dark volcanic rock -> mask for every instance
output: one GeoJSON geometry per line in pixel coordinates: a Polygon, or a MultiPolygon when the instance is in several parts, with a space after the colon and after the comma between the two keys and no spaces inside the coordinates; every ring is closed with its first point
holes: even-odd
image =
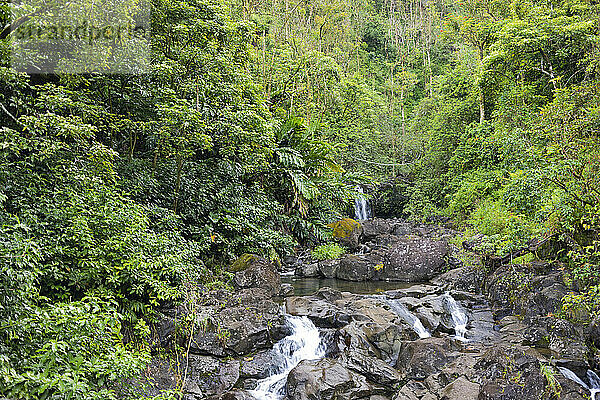
{"type": "MultiPolygon", "coordinates": [[[[247,261],[244,268],[236,272],[233,281],[234,285],[237,289],[260,288],[267,290],[270,296],[277,295],[281,289],[281,281],[279,273],[276,266],[272,263],[260,257],[257,256],[245,255],[250,256],[247,261]]],[[[234,265],[238,264],[239,260],[234,264],[234,265]]],[[[240,265],[236,269],[242,268],[240,265]]]]}
{"type": "Polygon", "coordinates": [[[449,339],[435,338],[429,338],[411,342],[405,342],[402,347],[396,366],[402,372],[409,378],[420,380],[424,379],[428,376],[441,371],[442,368],[456,356],[452,351],[455,350],[453,342],[449,339]]]}
{"type": "Polygon", "coordinates": [[[482,270],[479,268],[471,266],[467,266],[465,267],[455,268],[435,278],[433,282],[439,285],[448,287],[449,289],[463,291],[473,293],[478,293],[481,291],[481,287],[484,280],[484,276],[482,270]]]}
{"type": "Polygon", "coordinates": [[[335,278],[340,264],[340,260],[336,259],[337,260],[328,260],[320,261],[318,264],[319,271],[321,275],[322,276],[326,278],[335,278]]]}
{"type": "Polygon", "coordinates": [[[370,255],[347,255],[341,259],[338,267],[336,273],[337,278],[350,281],[362,281],[371,280],[375,275],[375,263],[370,255]]]}
{"type": "Polygon", "coordinates": [[[262,379],[271,375],[273,368],[283,361],[280,354],[276,353],[271,349],[259,352],[252,356],[245,357],[241,360],[240,375],[243,378],[249,378],[262,379]]]}
{"type": "Polygon", "coordinates": [[[376,219],[364,221],[362,224],[363,226],[363,231],[361,239],[364,242],[377,239],[383,235],[387,235],[391,233],[394,227],[392,221],[378,218],[374,218],[376,219]]]}
{"type": "Polygon", "coordinates": [[[204,356],[190,355],[188,359],[188,364],[186,386],[184,389],[185,392],[196,394],[210,395],[223,393],[233,388],[239,378],[240,362],[235,360],[227,361],[222,361],[209,356],[204,356]]]}
{"type": "Polygon", "coordinates": [[[250,394],[250,392],[243,390],[236,389],[226,393],[220,395],[214,396],[207,398],[207,400],[256,400],[256,398],[250,394]]]}
{"type": "Polygon", "coordinates": [[[371,395],[383,394],[387,391],[384,388],[371,384],[362,376],[344,367],[340,360],[330,359],[321,359],[323,360],[302,361],[292,370],[288,376],[287,383],[287,393],[286,400],[318,400],[341,399],[358,399],[367,398],[371,395]]]}
{"type": "Polygon", "coordinates": [[[486,352],[474,368],[485,382],[482,386],[479,396],[479,400],[538,400],[545,390],[546,382],[545,378],[541,375],[539,363],[536,358],[515,348],[499,346],[486,352]]]}
{"type": "Polygon", "coordinates": [[[415,282],[426,281],[442,273],[445,263],[444,259],[448,252],[448,247],[446,242],[442,241],[436,241],[424,238],[414,237],[408,237],[400,239],[390,247],[385,256],[384,264],[382,270],[378,272],[378,279],[393,280],[408,282],[415,282]]]}
{"type": "Polygon", "coordinates": [[[284,317],[280,306],[270,300],[265,300],[261,290],[253,289],[249,291],[243,291],[229,300],[229,307],[222,308],[213,306],[205,306],[198,311],[198,318],[204,328],[195,332],[191,345],[191,352],[195,354],[221,356],[246,354],[254,351],[271,347],[273,343],[284,337],[287,333],[284,323],[284,317]]]}

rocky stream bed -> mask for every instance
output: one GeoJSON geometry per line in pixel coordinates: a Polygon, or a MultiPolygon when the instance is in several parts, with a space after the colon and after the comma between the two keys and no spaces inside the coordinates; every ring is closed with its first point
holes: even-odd
{"type": "Polygon", "coordinates": [[[588,399],[600,390],[600,380],[596,374],[600,366],[600,322],[584,328],[555,316],[562,298],[568,291],[559,265],[540,261],[526,265],[510,264],[486,269],[477,257],[455,243],[458,232],[440,226],[412,224],[397,220],[370,220],[346,238],[346,244],[356,252],[336,260],[316,262],[289,257],[281,268],[256,256],[247,256],[237,265],[234,279],[235,291],[213,290],[190,306],[165,310],[163,319],[154,328],[155,357],[142,390],[148,394],[157,394],[182,385],[186,399],[267,399],[472,400],[588,399]],[[162,350],[176,348],[186,355],[170,362],[159,356],[162,350]],[[199,322],[200,328],[187,330],[184,323],[190,315],[199,322]]]}

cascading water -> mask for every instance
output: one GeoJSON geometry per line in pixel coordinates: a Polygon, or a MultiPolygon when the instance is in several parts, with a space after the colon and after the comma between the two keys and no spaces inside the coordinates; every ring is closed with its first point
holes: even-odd
{"type": "Polygon", "coordinates": [[[462,341],[466,341],[465,335],[467,331],[468,318],[466,314],[459,305],[453,297],[447,292],[444,297],[449,314],[450,313],[454,328],[456,338],[462,341]]]}
{"type": "Polygon", "coordinates": [[[431,337],[430,333],[426,329],[418,318],[413,314],[402,304],[398,300],[394,299],[389,299],[384,296],[374,296],[380,299],[384,302],[389,305],[392,310],[401,318],[412,326],[414,331],[418,334],[420,338],[427,338],[431,337]]]}
{"type": "Polygon", "coordinates": [[[592,400],[596,400],[596,394],[600,393],[600,378],[594,371],[590,370],[587,371],[587,376],[590,383],[590,388],[591,398],[592,400]]]}
{"type": "Polygon", "coordinates": [[[275,372],[270,376],[258,381],[256,389],[250,392],[256,399],[263,400],[281,400],[285,395],[285,386],[288,373],[303,360],[321,359],[325,354],[325,348],[321,341],[320,335],[318,330],[312,322],[306,317],[286,316],[286,323],[291,330],[291,334],[275,344],[273,351],[277,353],[283,361],[276,368],[275,372]]]}
{"type": "Polygon", "coordinates": [[[363,221],[369,219],[371,215],[369,205],[366,198],[363,194],[364,192],[362,187],[358,186],[357,185],[356,189],[360,194],[355,200],[355,219],[359,221],[363,221]]]}
{"type": "Polygon", "coordinates": [[[577,383],[583,387],[590,391],[591,400],[596,400],[596,394],[600,393],[600,378],[594,371],[590,370],[587,371],[587,377],[590,383],[589,385],[587,384],[572,371],[567,368],[562,367],[558,367],[558,369],[562,375],[571,380],[577,383]]]}

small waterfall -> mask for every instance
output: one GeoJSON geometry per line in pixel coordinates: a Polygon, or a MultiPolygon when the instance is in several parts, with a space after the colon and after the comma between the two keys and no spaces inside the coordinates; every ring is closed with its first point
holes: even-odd
{"type": "MultiPolygon", "coordinates": [[[[355,200],[355,219],[358,221],[363,221],[369,219],[371,215],[369,205],[365,196],[363,195],[359,195],[355,200]]],[[[360,193],[364,193],[363,188],[357,185],[356,190],[360,193]]]]}
{"type": "Polygon", "coordinates": [[[466,341],[465,335],[467,331],[468,318],[466,314],[459,305],[453,297],[448,293],[446,293],[445,298],[448,311],[450,313],[453,324],[455,330],[455,334],[456,338],[462,341],[466,341]]]}
{"type": "Polygon", "coordinates": [[[558,367],[558,369],[564,377],[573,381],[590,391],[591,400],[596,400],[596,394],[600,393],[600,379],[594,371],[590,370],[587,371],[587,377],[590,383],[589,385],[587,384],[572,371],[566,368],[562,367],[558,367]]]}
{"type": "Polygon", "coordinates": [[[596,394],[600,393],[600,378],[594,371],[590,370],[587,371],[587,376],[590,383],[590,386],[591,400],[596,400],[596,394]]]}
{"type": "Polygon", "coordinates": [[[286,316],[286,323],[292,332],[291,335],[284,338],[275,344],[273,349],[280,357],[283,361],[277,366],[273,375],[258,381],[256,389],[250,392],[256,399],[263,400],[281,400],[285,395],[285,386],[288,373],[303,360],[321,359],[325,354],[325,349],[321,341],[320,335],[318,330],[312,322],[306,317],[286,316]]]}
{"type": "Polygon", "coordinates": [[[384,296],[375,296],[390,306],[391,309],[402,319],[408,323],[412,326],[414,331],[418,334],[420,338],[427,338],[431,337],[430,333],[426,329],[418,318],[413,314],[402,304],[398,300],[394,299],[389,299],[384,296]]]}

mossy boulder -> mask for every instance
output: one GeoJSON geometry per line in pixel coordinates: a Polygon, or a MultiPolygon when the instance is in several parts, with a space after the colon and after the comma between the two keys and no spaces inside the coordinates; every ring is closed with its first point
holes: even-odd
{"type": "Polygon", "coordinates": [[[343,219],[329,224],[327,226],[333,229],[333,237],[337,239],[342,245],[346,246],[351,249],[356,249],[360,242],[360,238],[363,232],[363,228],[361,224],[357,221],[348,217],[343,219]]]}
{"type": "Polygon", "coordinates": [[[235,273],[233,281],[235,289],[259,288],[266,289],[271,296],[278,294],[281,288],[281,282],[279,273],[275,264],[259,256],[250,254],[244,254],[235,261],[230,267],[230,271],[235,273]]]}
{"type": "Polygon", "coordinates": [[[235,261],[229,266],[228,270],[233,273],[243,271],[253,264],[259,261],[260,257],[256,255],[247,253],[242,255],[235,261]]]}

